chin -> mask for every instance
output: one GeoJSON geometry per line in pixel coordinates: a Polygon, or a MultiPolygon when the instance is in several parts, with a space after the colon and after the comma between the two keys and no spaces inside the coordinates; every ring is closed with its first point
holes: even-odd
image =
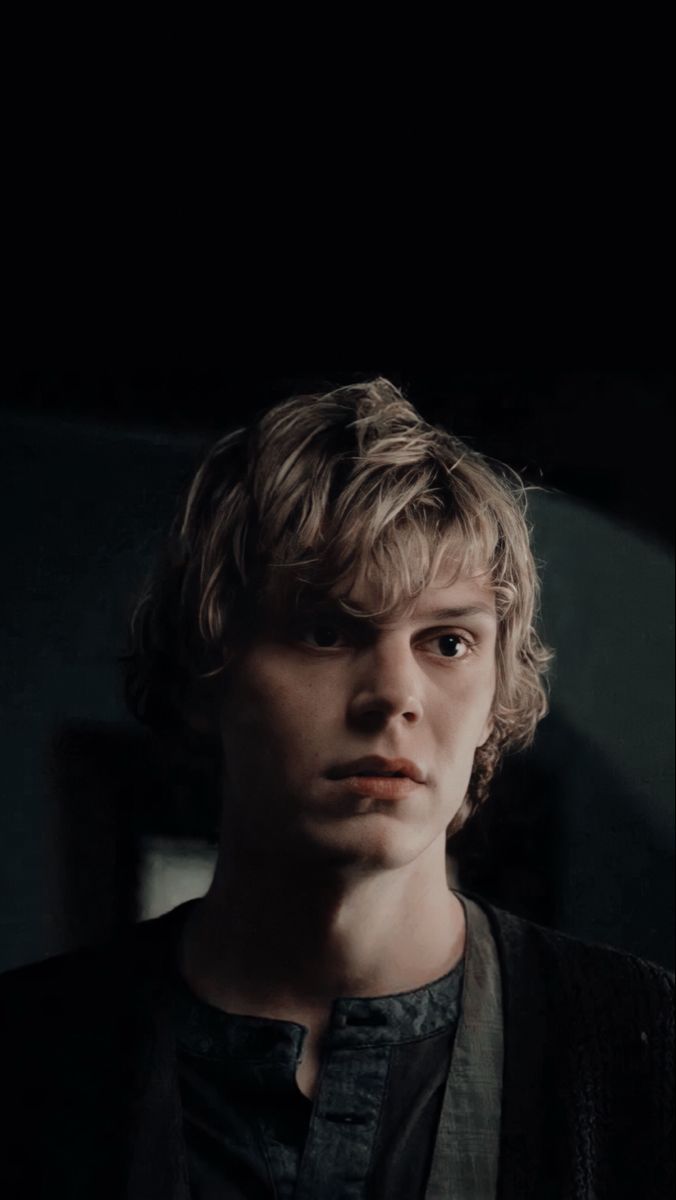
{"type": "Polygon", "coordinates": [[[338,866],[386,870],[396,869],[407,865],[427,850],[438,834],[413,828],[385,813],[372,811],[357,818],[308,831],[304,857],[306,861],[311,857],[326,864],[331,863],[338,866]]]}

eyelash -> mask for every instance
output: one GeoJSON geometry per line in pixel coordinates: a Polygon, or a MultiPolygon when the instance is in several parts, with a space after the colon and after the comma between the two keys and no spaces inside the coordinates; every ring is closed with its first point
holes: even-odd
{"type": "Polygon", "coordinates": [[[437,634],[427,641],[437,641],[444,637],[451,637],[456,639],[465,647],[466,653],[461,655],[459,659],[451,658],[444,655],[439,655],[438,657],[446,658],[449,661],[461,661],[475,651],[475,645],[469,638],[464,635],[453,632],[437,634]]]}
{"type": "MultiPolygon", "coordinates": [[[[434,642],[446,637],[451,637],[455,639],[465,647],[466,652],[458,658],[441,655],[433,655],[448,662],[457,662],[462,661],[475,651],[476,647],[474,642],[467,636],[453,631],[442,631],[426,639],[420,644],[425,645],[430,642],[434,642]]],[[[326,623],[321,622],[311,623],[301,628],[298,634],[299,640],[303,640],[304,636],[309,634],[313,629],[320,627],[335,629],[337,634],[345,639],[349,645],[349,633],[341,632],[339,626],[327,621],[326,623]]],[[[320,646],[311,646],[309,648],[329,653],[336,650],[344,649],[345,645],[324,647],[320,646]]]]}

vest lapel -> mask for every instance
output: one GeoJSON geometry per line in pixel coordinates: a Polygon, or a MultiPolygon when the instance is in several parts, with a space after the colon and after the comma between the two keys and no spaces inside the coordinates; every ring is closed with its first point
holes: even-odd
{"type": "Polygon", "coordinates": [[[474,901],[456,893],[465,910],[467,929],[462,1003],[425,1200],[493,1200],[497,1193],[500,1139],[503,1061],[503,1025],[501,975],[497,952],[487,917],[474,901]]]}
{"type": "Polygon", "coordinates": [[[566,1186],[560,1181],[567,1154],[564,1145],[565,1129],[556,1108],[558,1087],[551,1073],[552,1053],[556,1046],[556,1038],[549,1026],[547,991],[548,982],[542,963],[533,949],[527,923],[509,913],[485,904],[485,913],[490,922],[499,956],[502,977],[504,1026],[504,1058],[499,1187],[499,1200],[534,1200],[568,1194],[566,1186]]]}

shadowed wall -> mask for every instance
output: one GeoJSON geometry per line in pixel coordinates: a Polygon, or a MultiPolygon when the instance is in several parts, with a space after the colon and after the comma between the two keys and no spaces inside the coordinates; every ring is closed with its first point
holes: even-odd
{"type": "MultiPolygon", "coordinates": [[[[123,647],[127,614],[156,548],[205,446],[204,438],[6,413],[1,415],[5,582],[2,598],[2,745],[0,969],[27,962],[97,938],[140,913],[144,846],[149,838],[204,840],[214,828],[205,782],[169,767],[125,713],[115,656],[123,647]]],[[[545,635],[557,650],[551,713],[541,727],[533,750],[507,761],[485,812],[457,847],[461,882],[505,906],[576,935],[613,944],[668,965],[673,964],[673,776],[672,735],[673,569],[671,556],[661,543],[565,494],[535,492],[531,499],[537,556],[543,562],[545,635]]]]}

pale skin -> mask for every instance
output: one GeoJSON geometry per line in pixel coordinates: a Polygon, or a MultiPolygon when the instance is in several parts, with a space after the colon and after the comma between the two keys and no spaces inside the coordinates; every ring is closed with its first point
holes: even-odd
{"type": "MultiPolygon", "coordinates": [[[[308,1029],[296,1079],[304,1094],[313,1096],[333,1001],[339,997],[370,997],[412,990],[443,976],[461,959],[465,941],[464,909],[447,885],[445,830],[463,803],[476,749],[490,736],[495,684],[496,619],[494,597],[485,575],[446,581],[438,575],[406,614],[384,625],[360,621],[355,627],[328,612],[293,630],[261,629],[232,672],[219,720],[226,767],[223,833],[212,887],[187,920],[178,959],[182,974],[195,994],[224,1011],[298,1022],[308,1029]],[[354,794],[326,775],[330,767],[372,754],[411,759],[423,769],[424,782],[394,801],[354,794]]],[[[350,599],[368,604],[368,586],[354,587],[350,599]]]]}

